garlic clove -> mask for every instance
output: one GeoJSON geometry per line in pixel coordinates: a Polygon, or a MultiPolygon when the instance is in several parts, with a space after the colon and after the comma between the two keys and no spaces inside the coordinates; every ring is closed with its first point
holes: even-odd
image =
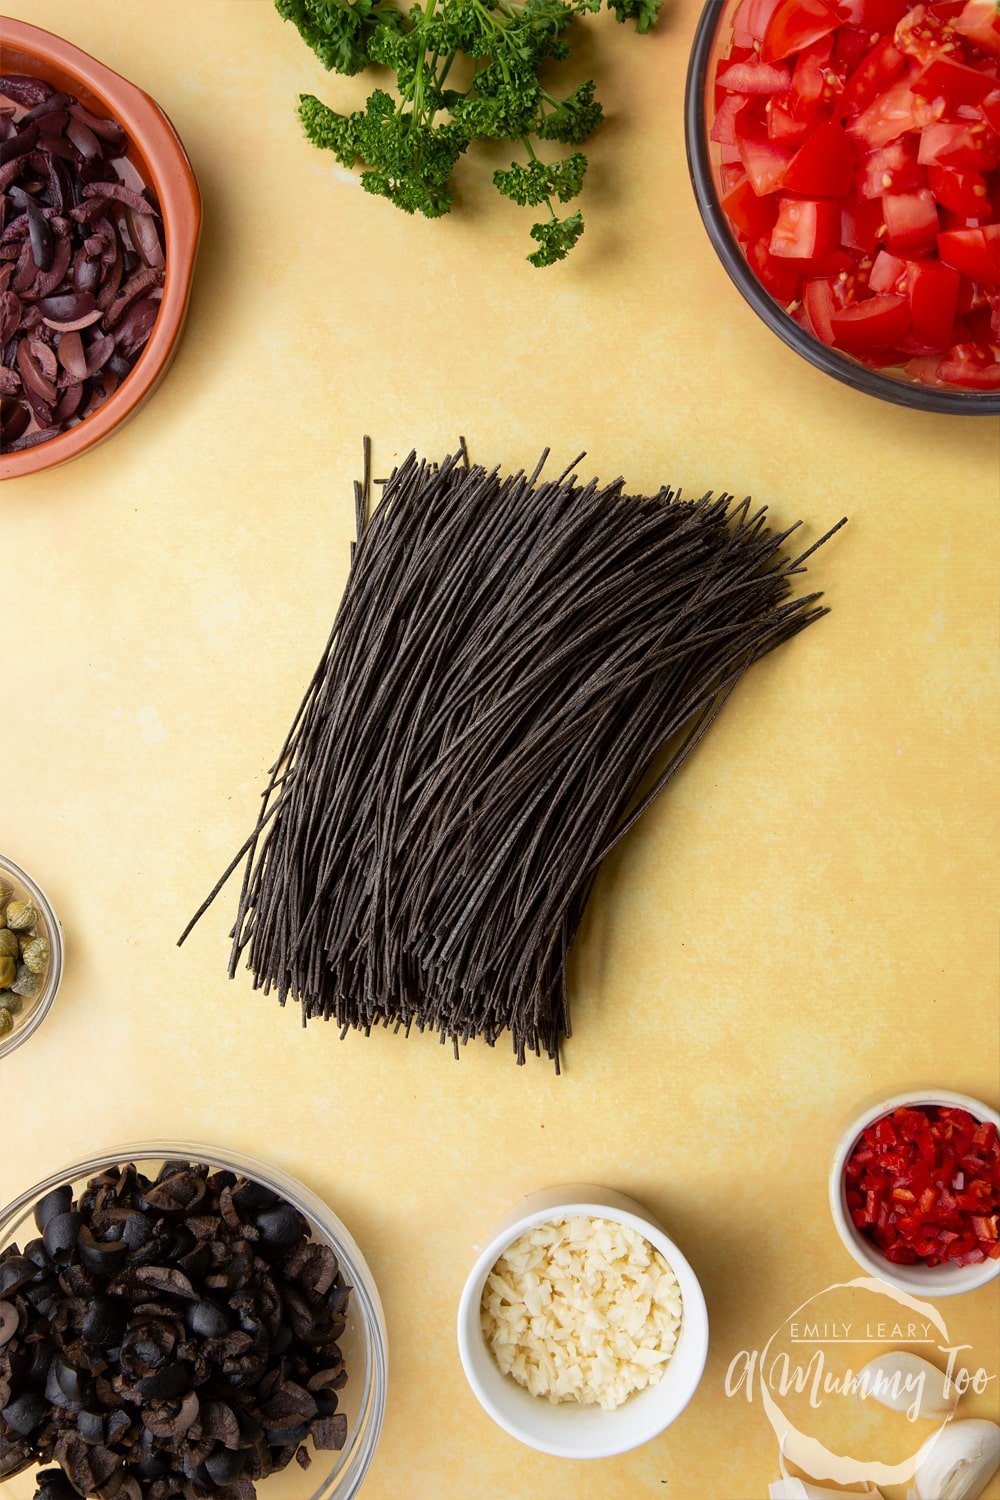
{"type": "Polygon", "coordinates": [[[868,1500],[882,1500],[881,1492],[875,1487],[870,1485],[862,1488],[836,1489],[815,1485],[796,1477],[787,1476],[769,1484],[769,1500],[834,1500],[838,1496],[849,1496],[868,1497],[868,1500]]]}
{"type": "Polygon", "coordinates": [[[959,1397],[956,1387],[939,1368],[920,1356],[904,1351],[893,1351],[874,1357],[859,1371],[855,1381],[855,1393],[862,1399],[873,1398],[890,1410],[906,1413],[911,1420],[949,1417],[956,1407],[959,1397]]]}
{"type": "Polygon", "coordinates": [[[925,1442],[917,1455],[913,1487],[909,1493],[911,1500],[976,1500],[1000,1466],[1000,1426],[988,1420],[968,1419],[950,1422],[925,1442]]]}

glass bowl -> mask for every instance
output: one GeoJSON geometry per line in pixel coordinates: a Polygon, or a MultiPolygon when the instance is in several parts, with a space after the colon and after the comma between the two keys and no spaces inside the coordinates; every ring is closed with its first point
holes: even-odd
{"type": "MultiPolygon", "coordinates": [[[[12,1052],[30,1037],[44,1021],[55,999],[61,980],[63,961],[62,930],[53,907],[45,894],[37,884],[20,866],[7,856],[0,854],[0,880],[14,887],[15,898],[27,894],[40,913],[39,934],[47,938],[50,946],[50,958],[43,985],[36,996],[24,999],[22,1010],[15,1018],[13,1030],[0,1039],[0,1060],[12,1052]]],[[[2,1005],[5,992],[0,992],[0,1005],[2,1005]]]]}
{"type": "Polygon", "coordinates": [[[899,405],[931,412],[973,415],[1000,415],[1000,392],[964,390],[920,385],[904,374],[868,368],[845,353],[829,347],[801,328],[755,277],[720,205],[720,148],[709,140],[713,112],[716,63],[728,50],[732,36],[732,24],[740,0],[707,0],[696,31],[688,69],[685,100],[685,129],[688,164],[699,211],[709,237],[727,273],[751,307],[774,334],[814,366],[855,389],[899,405]]]}
{"type": "MultiPolygon", "coordinates": [[[[352,1293],[348,1306],[346,1330],[339,1342],[348,1376],[338,1409],[348,1417],[348,1439],[340,1453],[318,1452],[309,1445],[313,1460],[310,1470],[303,1471],[296,1462],[255,1485],[261,1500],[351,1500],[359,1494],[379,1440],[384,1417],[387,1386],[387,1335],[379,1292],[362,1254],[345,1225],[315,1193],[280,1169],[235,1151],[176,1141],[157,1141],[124,1146],[70,1165],[23,1193],[0,1212],[0,1250],[15,1242],[22,1245],[38,1236],[33,1216],[37,1202],[57,1185],[70,1184],[76,1197],[92,1177],[110,1167],[130,1162],[154,1177],[166,1160],[184,1160],[244,1175],[278,1193],[307,1218],[314,1238],[332,1248],[352,1293]]],[[[31,1468],[3,1482],[7,1500],[29,1500],[35,1491],[31,1468]]]]}

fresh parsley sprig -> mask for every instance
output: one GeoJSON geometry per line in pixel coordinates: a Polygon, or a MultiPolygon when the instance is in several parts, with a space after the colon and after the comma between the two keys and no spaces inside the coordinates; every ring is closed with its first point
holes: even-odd
{"type": "MultiPolygon", "coordinates": [[[[579,149],[556,161],[539,158],[532,141],[579,147],[601,123],[603,113],[591,80],[560,97],[542,83],[544,65],[565,60],[570,50],[567,38],[577,16],[600,10],[601,0],[424,0],[403,11],[389,0],[274,0],[279,13],[292,23],[327,68],[350,76],[371,65],[395,74],[396,94],[375,88],[362,110],[340,115],[311,94],[300,97],[299,112],[307,137],[351,169],[360,164],[362,186],[408,212],[437,218],[451,210],[451,176],[458,160],[477,139],[517,142],[526,158],[492,174],[496,190],[517,204],[544,207],[548,213],[529,231],[537,247],[527,258],[538,267],[564,259],[584,231],[579,209],[561,218],[554,205],[568,203],[581,192],[588,158],[579,149]],[[456,88],[452,69],[459,58],[472,66],[466,89],[456,88]]],[[[619,22],[632,20],[640,34],[649,30],[658,17],[661,0],[606,0],[619,22]]]]}

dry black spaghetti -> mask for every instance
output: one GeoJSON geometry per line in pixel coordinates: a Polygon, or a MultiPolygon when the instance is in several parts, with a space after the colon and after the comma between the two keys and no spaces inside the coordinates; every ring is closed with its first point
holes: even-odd
{"type": "Polygon", "coordinates": [[[245,867],[230,960],[231,977],[244,953],[256,987],[299,1002],[304,1018],[334,1019],[342,1028],[430,1028],[456,1043],[510,1033],[518,1063],[530,1051],[554,1058],[570,1027],[566,974],[568,955],[601,861],[685,760],[750,665],[826,612],[815,593],[792,598],[790,582],[814,547],[793,560],[765,516],[727,495],[690,501],[667,489],[650,498],[626,495],[622,482],[581,484],[570,472],[547,482],[537,470],[508,477],[468,465],[464,452],[435,467],[411,455],[386,481],[381,504],[369,515],[369,481],[356,487],[358,535],[348,582],[330,639],[276,765],[257,826],[197,918],[241,861],[245,867]],[[651,763],[666,746],[668,760],[649,787],[651,763]]]}

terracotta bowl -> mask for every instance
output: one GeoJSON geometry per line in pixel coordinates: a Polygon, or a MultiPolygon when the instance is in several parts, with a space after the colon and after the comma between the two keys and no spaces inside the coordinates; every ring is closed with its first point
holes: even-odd
{"type": "Polygon", "coordinates": [[[153,188],[161,206],[165,236],[165,276],[161,307],[149,339],[135,365],[112,395],[86,419],[45,443],[0,457],[0,481],[58,466],[91,449],[127,420],[153,391],[165,373],[176,350],[188,305],[202,218],[201,201],[194,173],[179,137],[165,113],[147,94],[75,46],[40,28],[0,16],[0,40],[4,72],[32,74],[78,97],[85,108],[118,119],[129,139],[127,155],[146,184],[153,188]]]}

